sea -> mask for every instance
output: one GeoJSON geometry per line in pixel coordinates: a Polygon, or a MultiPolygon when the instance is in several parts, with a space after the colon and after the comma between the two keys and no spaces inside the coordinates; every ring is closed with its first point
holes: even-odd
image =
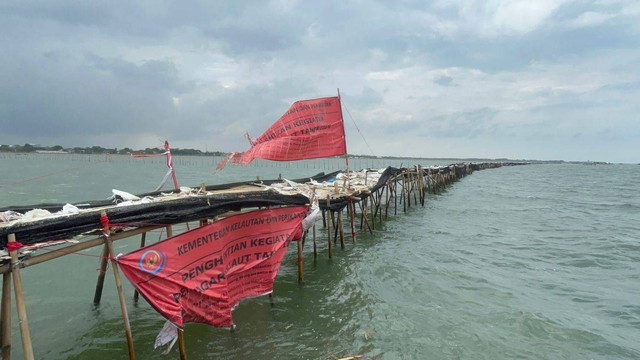
{"type": "MultiPolygon", "coordinates": [[[[326,233],[318,222],[318,258],[314,259],[310,240],[304,247],[305,282],[298,284],[295,246],[287,253],[275,282],[274,295],[242,300],[233,313],[235,331],[188,323],[184,329],[188,359],[340,359],[355,356],[372,359],[640,359],[640,166],[635,164],[589,165],[560,163],[507,167],[478,171],[458,181],[439,194],[428,194],[424,207],[412,205],[405,213],[401,207],[371,233],[359,231],[356,245],[348,241],[345,250],[334,246],[333,259],[328,259],[326,233]]],[[[127,345],[112,270],[108,270],[100,306],[92,303],[99,265],[99,247],[22,269],[28,321],[36,359],[127,359],[127,345]]],[[[159,184],[167,169],[164,158],[135,159],[125,156],[61,154],[0,154],[0,206],[107,199],[114,189],[135,193],[149,192],[159,184]]],[[[229,165],[222,171],[213,173],[219,157],[173,157],[180,186],[278,178],[295,179],[346,168],[344,159],[321,159],[284,163],[258,160],[248,166],[229,165]]],[[[137,359],[179,358],[177,346],[167,356],[154,349],[154,341],[165,320],[142,299],[134,304],[132,286],[125,280],[124,287],[137,359]]],[[[442,159],[380,159],[350,158],[350,169],[442,165],[461,161],[442,159]]],[[[13,300],[12,357],[23,358],[15,305],[13,300]]],[[[115,242],[116,253],[125,253],[139,247],[139,237],[115,242]]],[[[158,230],[148,235],[147,242],[164,239],[167,234],[158,230]]]]}

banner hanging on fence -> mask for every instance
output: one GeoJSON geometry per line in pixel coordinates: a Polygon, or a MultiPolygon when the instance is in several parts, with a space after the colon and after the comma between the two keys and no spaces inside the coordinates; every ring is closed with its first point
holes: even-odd
{"type": "Polygon", "coordinates": [[[299,239],[302,234],[302,221],[306,218],[307,206],[295,206],[255,211],[232,216],[118,257],[117,260],[124,274],[151,305],[166,318],[181,328],[185,322],[205,323],[218,327],[229,327],[233,325],[231,310],[241,299],[270,293],[273,288],[273,282],[290,241],[299,239]]]}
{"type": "Polygon", "coordinates": [[[344,128],[339,97],[328,97],[319,99],[296,101],[283,116],[260,136],[254,140],[248,137],[252,147],[241,156],[233,158],[235,163],[248,164],[255,158],[259,158],[277,161],[288,161],[326,157],[346,154],[346,146],[344,128]]]}

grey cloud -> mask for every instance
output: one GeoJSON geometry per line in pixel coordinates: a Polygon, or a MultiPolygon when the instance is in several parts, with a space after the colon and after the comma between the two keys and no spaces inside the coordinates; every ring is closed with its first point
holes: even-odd
{"type": "Polygon", "coordinates": [[[343,95],[343,105],[360,109],[365,109],[370,106],[375,105],[379,105],[383,103],[384,97],[379,93],[373,89],[369,87],[365,87],[360,94],[354,95],[351,94],[347,95],[343,95]]]}
{"type": "MultiPolygon", "coordinates": [[[[460,7],[417,1],[374,1],[365,5],[349,2],[212,2],[207,1],[151,3],[117,1],[102,5],[54,0],[43,2],[5,2],[0,5],[0,78],[0,144],[14,137],[47,136],[53,139],[70,139],[102,134],[154,134],[187,142],[193,139],[224,150],[237,150],[243,139],[229,138],[245,129],[257,136],[285,111],[293,99],[329,96],[340,86],[345,103],[354,114],[384,114],[379,109],[401,109],[397,119],[371,118],[356,120],[371,125],[364,133],[407,139],[418,136],[447,138],[475,136],[479,142],[510,134],[535,139],[553,135],[570,137],[579,130],[585,138],[603,132],[603,138],[616,139],[620,134],[613,125],[607,134],[602,125],[590,129],[580,125],[580,119],[591,115],[592,123],[609,114],[628,134],[637,134],[639,129],[632,124],[640,98],[637,71],[640,44],[638,16],[618,16],[594,26],[575,28],[566,24],[586,12],[621,13],[621,2],[572,1],[558,8],[544,23],[524,34],[501,34],[491,37],[479,35],[464,20],[460,7]],[[497,94],[506,73],[516,81],[521,76],[531,80],[532,64],[553,68],[555,64],[588,63],[589,59],[601,59],[592,69],[603,78],[596,83],[609,84],[585,93],[532,93],[530,98],[545,98],[544,106],[535,107],[524,102],[526,108],[517,112],[498,111],[495,103],[478,104],[446,116],[433,116],[428,106],[430,100],[447,98],[425,94],[423,87],[439,92],[452,94],[451,104],[457,104],[456,94],[469,98],[479,90],[463,86],[466,75],[441,75],[430,83],[391,86],[383,80],[368,80],[367,73],[388,73],[407,68],[434,70],[457,67],[464,74],[478,68],[497,94]],[[626,53],[626,61],[602,59],[602,54],[626,53]],[[445,22],[461,30],[446,33],[435,25],[445,22]],[[509,116],[521,117],[522,122],[510,121],[509,116]],[[562,124],[563,132],[551,133],[562,124]]],[[[447,103],[440,108],[451,109],[455,106],[447,103]]]]}
{"type": "MultiPolygon", "coordinates": [[[[160,61],[151,61],[138,66],[120,59],[106,59],[91,55],[87,57],[87,62],[77,66],[62,65],[49,59],[53,56],[49,55],[35,57],[28,63],[12,63],[10,68],[3,67],[4,76],[14,79],[11,83],[0,86],[2,97],[0,124],[9,134],[62,136],[70,132],[80,134],[129,132],[143,132],[163,125],[171,120],[173,111],[172,97],[187,90],[189,86],[178,80],[173,64],[160,61]]],[[[56,59],[65,56],[63,54],[52,57],[56,59]]]]}
{"type": "Polygon", "coordinates": [[[286,49],[299,45],[300,42],[296,35],[287,31],[280,31],[256,27],[248,27],[227,26],[211,30],[205,32],[206,36],[214,38],[225,43],[225,47],[233,53],[253,53],[272,52],[286,49]]]}
{"type": "Polygon", "coordinates": [[[0,11],[7,17],[20,17],[37,20],[46,21],[53,21],[70,25],[103,25],[109,22],[110,12],[108,7],[101,4],[85,2],[75,2],[71,3],[66,1],[29,2],[25,1],[7,2],[0,5],[0,11]]]}
{"type": "Polygon", "coordinates": [[[427,128],[423,135],[431,137],[475,138],[486,134],[495,132],[496,128],[492,121],[498,112],[497,110],[489,108],[484,108],[476,110],[455,113],[450,115],[432,117],[427,123],[427,128]]]}
{"type": "Polygon", "coordinates": [[[455,84],[453,84],[453,78],[449,76],[440,76],[433,81],[433,82],[439,85],[444,86],[455,86],[455,84]]]}

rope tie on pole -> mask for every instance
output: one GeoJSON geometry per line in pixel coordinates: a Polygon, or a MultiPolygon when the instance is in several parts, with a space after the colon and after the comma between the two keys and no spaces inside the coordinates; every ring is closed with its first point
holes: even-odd
{"type": "Polygon", "coordinates": [[[17,241],[11,241],[13,242],[9,242],[6,244],[8,252],[10,252],[17,251],[25,246],[25,245],[17,241]]]}
{"type": "Polygon", "coordinates": [[[103,229],[103,233],[105,236],[109,236],[109,230],[110,224],[108,216],[105,214],[100,216],[100,223],[103,229]]]}

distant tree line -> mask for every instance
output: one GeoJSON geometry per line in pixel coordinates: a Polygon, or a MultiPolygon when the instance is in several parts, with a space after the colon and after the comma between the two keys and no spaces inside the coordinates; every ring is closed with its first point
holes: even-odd
{"type": "MultiPolygon", "coordinates": [[[[28,153],[40,151],[63,151],[68,153],[87,154],[152,154],[163,153],[165,149],[159,148],[147,148],[139,150],[134,150],[128,147],[120,149],[116,148],[106,148],[99,146],[65,148],[60,145],[46,146],[30,144],[18,145],[4,145],[0,145],[0,152],[28,153]]],[[[210,156],[221,156],[227,153],[216,151],[208,151],[204,152],[196,149],[188,149],[172,148],[170,152],[174,155],[210,156]]]]}

